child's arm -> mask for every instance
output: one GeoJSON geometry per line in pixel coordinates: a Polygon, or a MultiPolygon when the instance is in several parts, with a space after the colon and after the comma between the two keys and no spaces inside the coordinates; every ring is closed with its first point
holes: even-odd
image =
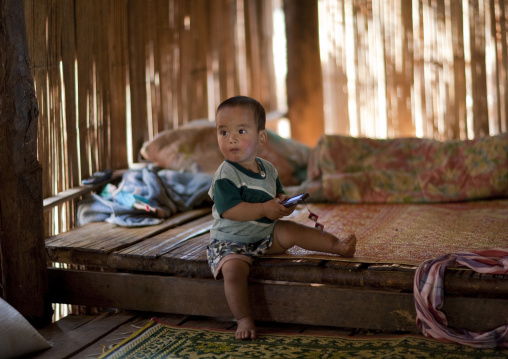
{"type": "Polygon", "coordinates": [[[292,213],[295,207],[287,208],[280,204],[281,200],[280,193],[277,198],[261,203],[256,203],[242,202],[226,211],[222,213],[222,217],[230,220],[241,221],[251,221],[266,217],[273,220],[279,219],[292,213]]]}

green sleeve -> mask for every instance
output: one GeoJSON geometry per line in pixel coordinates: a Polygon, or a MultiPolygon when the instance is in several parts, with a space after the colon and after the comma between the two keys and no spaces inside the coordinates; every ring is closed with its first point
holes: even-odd
{"type": "Polygon", "coordinates": [[[216,207],[218,213],[222,216],[222,213],[234,207],[240,203],[243,202],[240,191],[234,183],[228,179],[220,179],[215,182],[213,200],[216,207]]]}

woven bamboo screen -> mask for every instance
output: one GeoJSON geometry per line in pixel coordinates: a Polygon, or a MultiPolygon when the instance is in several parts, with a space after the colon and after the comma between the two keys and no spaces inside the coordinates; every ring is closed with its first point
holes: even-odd
{"type": "Polygon", "coordinates": [[[392,1],[364,0],[320,0],[321,49],[324,75],[326,128],[329,132],[382,138],[389,137],[415,136],[439,139],[463,139],[500,133],[507,131],[508,101],[508,54],[507,46],[508,0],[396,0],[392,1]]]}
{"type": "MultiPolygon", "coordinates": [[[[40,112],[39,121],[38,157],[43,169],[44,198],[80,184],[81,179],[102,168],[123,168],[136,161],[141,144],[163,130],[177,127],[197,119],[212,118],[216,107],[224,98],[241,93],[258,98],[269,112],[277,109],[272,42],[272,0],[24,0],[30,54],[40,112]]],[[[508,101],[507,0],[319,0],[326,132],[357,136],[384,137],[416,136],[440,139],[464,139],[507,131],[508,101]]],[[[72,203],[55,209],[47,218],[47,235],[54,234],[73,226],[75,209],[72,203]]]]}
{"type": "MultiPolygon", "coordinates": [[[[276,101],[272,52],[272,1],[185,0],[24,0],[28,42],[39,108],[38,157],[43,169],[43,189],[45,198],[80,184],[80,180],[99,170],[106,168],[126,168],[130,162],[136,162],[141,144],[161,131],[177,127],[197,119],[213,118],[215,109],[222,100],[240,93],[252,96],[260,100],[268,111],[276,110],[276,101]]],[[[58,233],[74,225],[75,203],[54,208],[51,214],[46,215],[46,236],[58,233]]]]}

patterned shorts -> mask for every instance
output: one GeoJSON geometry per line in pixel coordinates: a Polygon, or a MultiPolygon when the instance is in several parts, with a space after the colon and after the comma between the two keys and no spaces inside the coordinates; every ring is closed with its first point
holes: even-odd
{"type": "Polygon", "coordinates": [[[247,243],[224,241],[213,239],[207,247],[207,257],[208,263],[215,278],[220,278],[220,270],[224,262],[223,259],[229,255],[236,255],[236,257],[244,260],[250,264],[252,263],[252,258],[265,254],[268,249],[272,246],[273,240],[273,235],[271,234],[259,241],[254,243],[247,243]]]}

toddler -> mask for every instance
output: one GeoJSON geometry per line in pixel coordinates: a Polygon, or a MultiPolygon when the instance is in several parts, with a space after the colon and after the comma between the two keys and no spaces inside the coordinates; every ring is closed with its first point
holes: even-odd
{"type": "Polygon", "coordinates": [[[209,193],[214,202],[212,212],[214,223],[211,232],[211,240],[207,250],[207,258],[215,279],[223,278],[225,294],[229,308],[237,321],[236,339],[256,339],[257,335],[255,324],[251,313],[248,295],[248,277],[252,260],[256,256],[282,253],[295,245],[308,250],[338,254],[344,256],[354,256],[357,238],[353,235],[341,241],[332,234],[317,229],[281,219],[293,212],[296,206],[286,208],[281,203],[286,198],[275,167],[267,161],[257,157],[258,148],[267,142],[267,134],[265,128],[266,117],[264,107],[257,101],[249,97],[237,96],[229,99],[220,104],[216,112],[216,122],[218,145],[225,159],[215,173],[209,193]]]}

